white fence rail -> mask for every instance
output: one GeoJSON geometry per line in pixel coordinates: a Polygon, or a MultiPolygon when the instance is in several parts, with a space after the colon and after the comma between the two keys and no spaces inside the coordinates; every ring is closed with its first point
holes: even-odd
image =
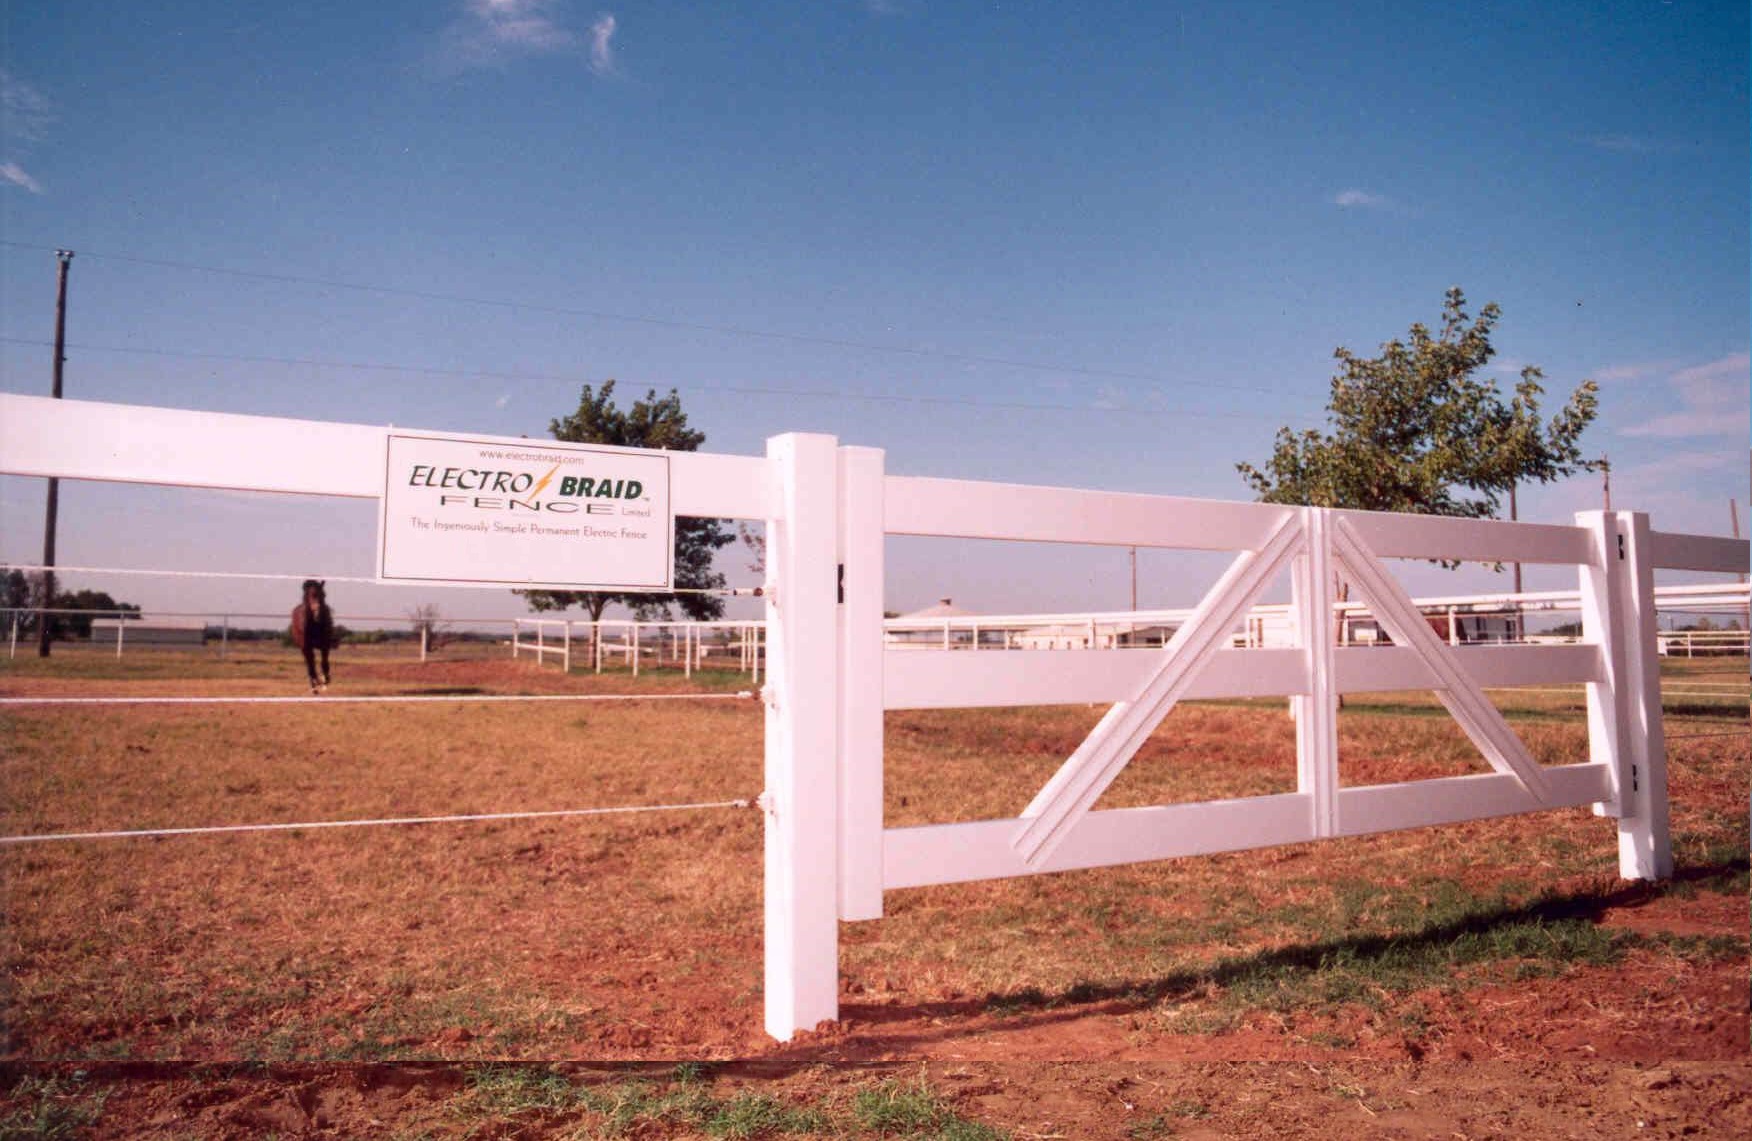
{"type": "MultiPolygon", "coordinates": [[[[765,1027],[780,1040],[838,1015],[838,921],[880,917],[886,890],[1261,847],[1581,805],[1617,820],[1621,875],[1648,880],[1671,871],[1653,573],[1658,567],[1745,574],[1745,542],[1652,531],[1647,516],[1630,511],[1582,513],[1571,526],[1446,519],[884,475],[880,450],[839,446],[832,437],[796,434],[771,438],[765,458],[672,454],[672,502],[678,515],[765,519],[767,528],[765,743],[765,1027]],[[923,655],[884,643],[884,536],[895,534],[1231,551],[1235,558],[1221,582],[1156,651],[1133,654],[1051,651],[923,655]],[[883,821],[884,709],[1089,701],[1112,703],[1107,716],[1018,818],[892,828],[883,821]],[[1194,697],[1285,695],[1297,704],[1297,791],[1238,800],[1094,811],[1097,797],[1176,702],[1194,697]],[[1433,631],[1383,563],[1386,558],[1510,561],[1576,566],[1584,642],[1574,645],[1453,646],[1433,631]],[[1373,787],[1345,787],[1339,778],[1336,718],[1339,693],[1432,686],[1496,771],[1373,787]],[[1481,691],[1485,685],[1586,685],[1589,751],[1580,764],[1538,766],[1481,691]],[[1291,569],[1294,644],[1278,648],[1232,648],[1226,637],[1279,566],[1291,569]],[[1334,644],[1333,576],[1349,580],[1395,643],[1373,651],[1334,644]]],[[[0,471],[17,474],[366,497],[379,494],[385,429],[0,395],[0,471]]]]}

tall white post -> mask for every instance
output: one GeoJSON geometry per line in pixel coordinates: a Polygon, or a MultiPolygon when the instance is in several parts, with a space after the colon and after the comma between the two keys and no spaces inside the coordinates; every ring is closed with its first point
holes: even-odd
{"type": "MultiPolygon", "coordinates": [[[[883,631],[885,527],[884,522],[884,452],[879,449],[859,447],[839,448],[839,648],[840,652],[839,845],[839,916],[848,920],[877,919],[883,915],[884,785],[884,646],[883,631]]],[[[977,650],[978,628],[975,624],[974,646],[977,650]]]]}
{"type": "Polygon", "coordinates": [[[633,621],[629,628],[629,653],[631,660],[633,676],[638,677],[640,666],[639,657],[640,653],[639,622],[633,621]]]}
{"type": "Polygon", "coordinates": [[[594,672],[599,675],[602,670],[603,648],[600,620],[592,620],[592,639],[594,662],[594,672]]]}
{"type": "Polygon", "coordinates": [[[225,615],[222,620],[220,656],[224,660],[228,655],[229,616],[225,615]]]}
{"type": "Polygon", "coordinates": [[[115,656],[119,659],[122,657],[125,625],[125,614],[118,613],[116,619],[117,624],[116,635],[116,643],[115,656]]]}
{"type": "Polygon", "coordinates": [[[1296,719],[1298,792],[1310,798],[1312,835],[1317,838],[1337,835],[1338,775],[1338,693],[1335,674],[1334,627],[1335,618],[1329,510],[1301,507],[1304,551],[1295,558],[1292,570],[1292,611],[1309,678],[1307,694],[1292,698],[1292,712],[1296,719]]]}
{"type": "Polygon", "coordinates": [[[19,614],[15,609],[11,616],[11,623],[9,639],[9,659],[15,659],[19,625],[19,614]]]}
{"type": "Polygon", "coordinates": [[[420,660],[423,664],[428,661],[429,641],[429,624],[423,621],[420,625],[420,660]]]}
{"type": "Polygon", "coordinates": [[[569,676],[571,668],[571,644],[572,624],[571,620],[565,620],[563,628],[564,639],[562,656],[563,672],[569,676]]]}
{"type": "Polygon", "coordinates": [[[838,844],[839,652],[837,632],[838,462],[835,438],[826,435],[786,434],[767,441],[773,498],[766,524],[768,589],[765,610],[769,633],[765,733],[765,762],[764,995],[766,1031],[779,1041],[838,1016],[838,844]]]}
{"type": "Polygon", "coordinates": [[[1673,872],[1653,566],[1648,515],[1640,512],[1616,512],[1617,531],[1623,541],[1615,566],[1624,583],[1620,596],[1627,685],[1620,693],[1626,699],[1631,782],[1628,793],[1620,789],[1619,844],[1621,878],[1650,880],[1668,878],[1673,872]]]}

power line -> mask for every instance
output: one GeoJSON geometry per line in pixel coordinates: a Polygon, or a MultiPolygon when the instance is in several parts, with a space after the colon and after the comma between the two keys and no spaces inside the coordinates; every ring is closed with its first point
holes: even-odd
{"type": "MultiPolygon", "coordinates": [[[[1106,404],[1085,405],[983,400],[969,398],[889,393],[865,393],[834,389],[810,389],[681,382],[667,385],[681,390],[699,392],[960,407],[1001,410],[1066,412],[1241,420],[1280,423],[1282,418],[1256,413],[1165,407],[1106,404]]],[[[456,369],[383,362],[365,362],[244,354],[227,354],[133,346],[70,344],[69,349],[209,361],[392,372],[443,376],[573,384],[594,383],[590,378],[548,374],[456,369]]],[[[48,347],[50,341],[0,334],[0,343],[48,347]]]]}
{"type": "MultiPolygon", "coordinates": [[[[791,343],[901,355],[1099,378],[1132,380],[1171,387],[1196,387],[1228,392],[1244,392],[1304,398],[1310,394],[1279,388],[1168,378],[1135,372],[1080,366],[1062,366],[1033,361],[911,346],[793,333],[524,301],[453,294],[368,283],[207,265],[196,263],[95,252],[81,248],[81,256],[123,263],[214,274],[241,279],[305,285],[418,299],[525,311],[791,343]]],[[[1,246],[34,251],[51,250],[50,246],[0,239],[1,246]]]]}

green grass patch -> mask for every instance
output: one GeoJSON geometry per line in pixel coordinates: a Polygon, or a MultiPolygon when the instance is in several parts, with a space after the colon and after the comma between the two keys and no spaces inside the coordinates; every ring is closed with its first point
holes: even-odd
{"type": "MultiPolygon", "coordinates": [[[[1524,887],[1506,886],[1484,894],[1440,877],[1401,887],[1354,879],[1334,882],[1324,903],[1298,900],[1282,918],[1251,900],[1242,902],[1247,927],[1284,929],[1279,920],[1294,916],[1287,940],[1267,950],[1185,964],[1151,980],[1100,984],[1082,981],[1051,994],[1034,987],[986,996],[985,1009],[1000,1016],[1102,1001],[1122,1001],[1156,1008],[1163,1030],[1205,1035],[1227,1033],[1253,1011],[1284,1013],[1358,1006],[1382,1013],[1407,994],[1424,988],[1455,989],[1490,982],[1561,976],[1579,967],[1612,966],[1633,950],[1646,950],[1688,962],[1720,961],[1745,954],[1746,940],[1737,936],[1690,936],[1637,932],[1604,926],[1598,921],[1623,889],[1614,886],[1562,895],[1529,895],[1524,887]]],[[[1745,890],[1747,857],[1727,844],[1698,842],[1688,854],[1679,880],[1646,890],[1658,894],[1745,890]]],[[[1399,1013],[1403,1031],[1415,1039],[1425,1032],[1423,1007],[1414,1003],[1399,1013]]]]}
{"type": "Polygon", "coordinates": [[[94,1088],[78,1078],[27,1076],[20,1078],[7,1090],[0,1104],[0,1141],[60,1141],[79,1137],[100,1119],[109,1091],[107,1087],[94,1088]]]}
{"type": "Polygon", "coordinates": [[[800,1103],[749,1090],[715,1091],[709,1069],[697,1063],[683,1063],[664,1081],[639,1078],[607,1084],[577,1082],[559,1070],[538,1066],[492,1065],[475,1068],[463,1093],[451,1105],[452,1112],[474,1129],[511,1119],[569,1128],[568,1136],[606,1138],[682,1135],[701,1135],[735,1141],[801,1135],[852,1138],[906,1138],[921,1141],[1005,1141],[1006,1133],[961,1116],[921,1078],[911,1081],[887,1080],[858,1088],[848,1099],[841,1095],[800,1103]]]}

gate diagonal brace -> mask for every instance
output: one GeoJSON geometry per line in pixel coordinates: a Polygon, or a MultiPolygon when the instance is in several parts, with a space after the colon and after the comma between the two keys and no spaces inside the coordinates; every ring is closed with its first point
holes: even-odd
{"type": "Polygon", "coordinates": [[[1053,854],[1186,692],[1199,672],[1227,640],[1229,633],[1284,564],[1303,547],[1300,514],[1290,511],[1259,550],[1242,552],[1163,649],[1161,663],[1130,700],[1115,703],[1074,753],[1065,761],[1025,811],[1011,845],[1029,867],[1037,867],[1053,854]]]}
{"type": "Polygon", "coordinates": [[[1397,644],[1408,647],[1432,670],[1438,682],[1437,696],[1495,771],[1513,776],[1541,806],[1550,802],[1549,783],[1543,770],[1480,687],[1454,660],[1450,647],[1436,635],[1399,582],[1390,575],[1350,522],[1339,516],[1333,529],[1334,553],[1374,616],[1397,644]]]}

